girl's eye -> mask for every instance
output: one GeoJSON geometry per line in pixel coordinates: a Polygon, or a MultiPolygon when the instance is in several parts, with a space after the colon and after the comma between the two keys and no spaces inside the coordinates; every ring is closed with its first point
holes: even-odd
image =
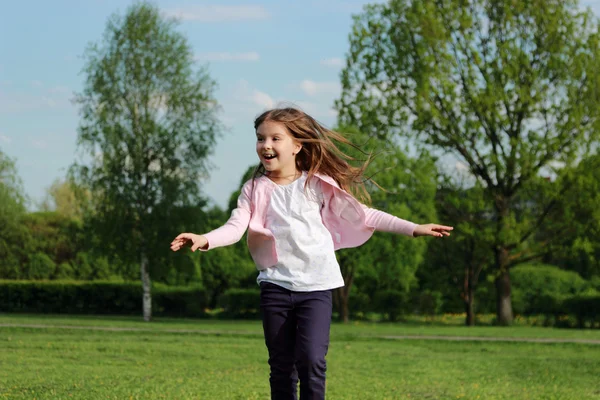
{"type": "Polygon", "coordinates": [[[264,139],[259,137],[258,139],[257,137],[257,141],[260,142],[264,141],[264,139]]]}

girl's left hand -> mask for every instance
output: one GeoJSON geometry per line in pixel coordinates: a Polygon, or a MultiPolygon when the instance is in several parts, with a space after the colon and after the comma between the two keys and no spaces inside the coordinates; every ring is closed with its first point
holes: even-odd
{"type": "Polygon", "coordinates": [[[432,236],[437,237],[450,236],[449,231],[453,230],[453,227],[435,224],[426,224],[422,225],[417,225],[413,233],[413,237],[424,236],[432,236]]]}

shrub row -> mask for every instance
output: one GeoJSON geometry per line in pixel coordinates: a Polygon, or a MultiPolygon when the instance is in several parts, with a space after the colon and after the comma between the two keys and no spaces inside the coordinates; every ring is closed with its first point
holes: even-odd
{"type": "MultiPolygon", "coordinates": [[[[140,314],[142,309],[142,287],[140,282],[67,281],[6,281],[0,281],[0,312],[52,313],[65,314],[95,314],[128,315],[140,314]]],[[[152,290],[153,315],[160,316],[195,317],[204,315],[207,302],[207,295],[204,289],[199,287],[171,287],[159,284],[154,284],[152,290]]]]}

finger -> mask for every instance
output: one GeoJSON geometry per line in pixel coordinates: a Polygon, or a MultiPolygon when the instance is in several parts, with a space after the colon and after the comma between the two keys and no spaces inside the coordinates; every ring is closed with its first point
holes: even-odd
{"type": "Polygon", "coordinates": [[[188,233],[182,233],[178,235],[175,239],[176,240],[188,239],[190,238],[190,234],[188,233]]]}

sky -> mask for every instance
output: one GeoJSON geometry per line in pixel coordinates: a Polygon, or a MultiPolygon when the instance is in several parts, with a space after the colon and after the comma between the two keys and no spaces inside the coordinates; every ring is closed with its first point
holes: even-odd
{"type": "MultiPolygon", "coordinates": [[[[213,166],[209,180],[201,183],[205,194],[217,205],[225,207],[232,192],[236,190],[246,169],[257,162],[253,119],[264,110],[282,104],[295,104],[328,126],[335,125],[336,114],[332,107],[340,92],[339,77],[349,45],[348,38],[352,24],[352,15],[361,12],[364,5],[373,1],[347,0],[216,1],[162,0],[153,2],[167,15],[176,16],[182,21],[177,29],[186,36],[199,65],[207,65],[210,76],[217,82],[216,98],[222,108],[219,117],[227,128],[225,134],[216,143],[210,161],[213,166]]],[[[123,0],[56,0],[20,1],[0,0],[0,150],[14,160],[26,194],[30,198],[29,208],[33,210],[41,203],[54,180],[64,178],[68,167],[78,158],[77,145],[78,109],[71,101],[75,93],[80,92],[84,81],[82,56],[88,44],[100,42],[108,19],[114,12],[123,15],[133,1],[123,0]]],[[[584,0],[581,4],[592,8],[596,15],[600,15],[600,0],[584,0]]]]}

